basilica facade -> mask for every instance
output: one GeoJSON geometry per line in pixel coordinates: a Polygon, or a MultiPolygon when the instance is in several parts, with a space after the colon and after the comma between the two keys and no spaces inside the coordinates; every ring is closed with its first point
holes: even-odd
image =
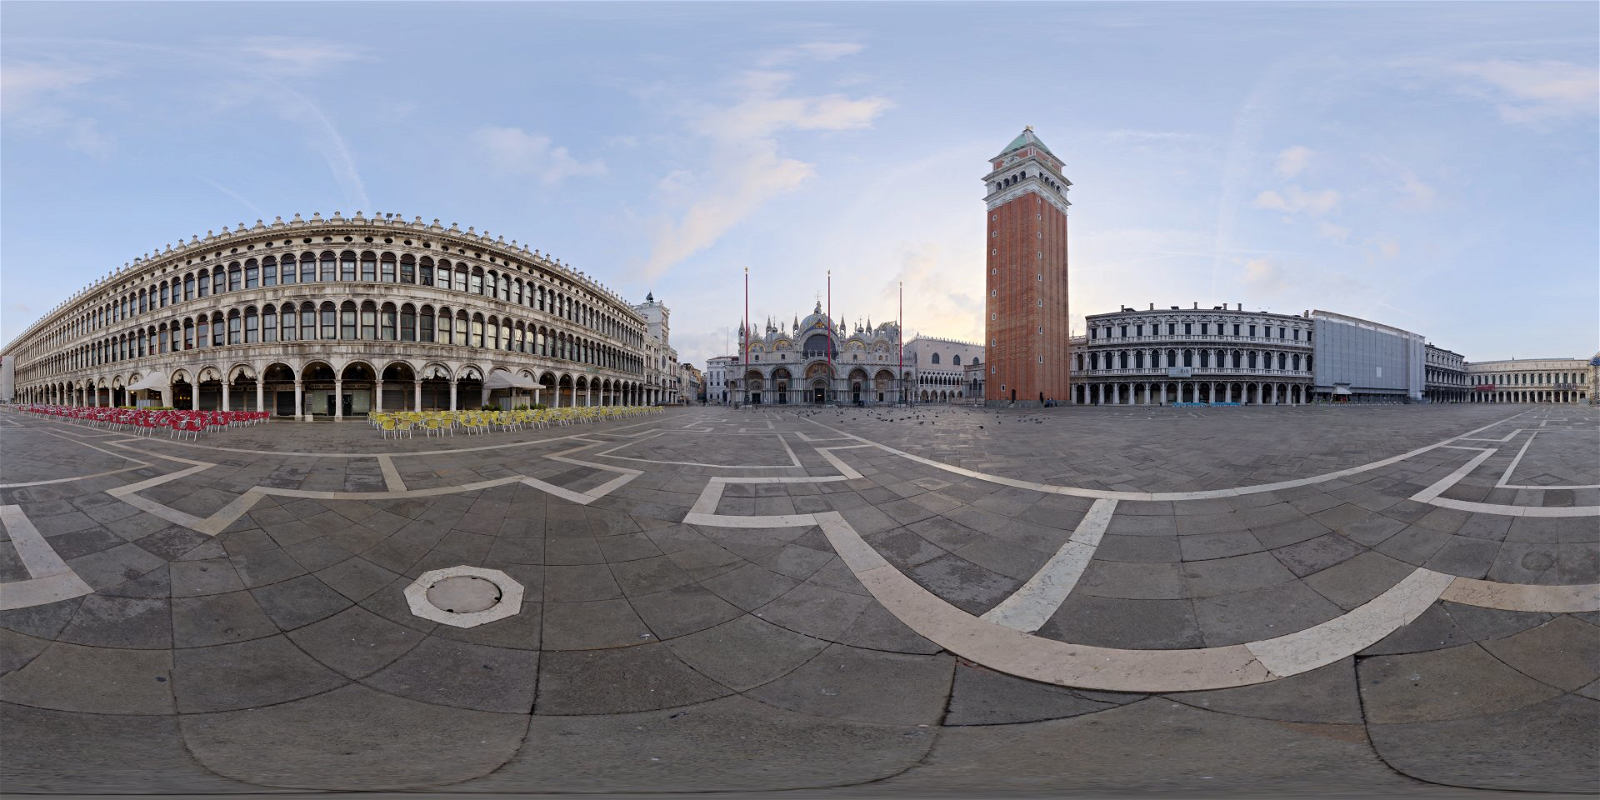
{"type": "Polygon", "coordinates": [[[897,323],[857,324],[853,330],[824,313],[819,302],[812,313],[803,319],[796,317],[788,327],[769,319],[762,330],[739,328],[739,349],[727,366],[727,394],[733,401],[753,405],[891,405],[900,403],[908,387],[916,386],[915,368],[903,361],[901,331],[897,323]]]}

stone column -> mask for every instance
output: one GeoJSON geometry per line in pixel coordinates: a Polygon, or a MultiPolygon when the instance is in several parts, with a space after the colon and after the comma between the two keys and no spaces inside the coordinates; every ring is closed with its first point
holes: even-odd
{"type": "Polygon", "coordinates": [[[591,380],[586,389],[586,399],[585,406],[593,406],[593,385],[591,380]]]}
{"type": "Polygon", "coordinates": [[[336,377],[334,397],[335,401],[335,420],[340,421],[343,417],[342,376],[336,377]]]}
{"type": "Polygon", "coordinates": [[[224,379],[221,383],[221,410],[225,412],[230,411],[230,385],[228,380],[224,379]]]}
{"type": "Polygon", "coordinates": [[[264,400],[265,396],[264,389],[264,382],[262,379],[262,373],[258,371],[256,383],[256,411],[260,412],[265,410],[264,400]]]}
{"type": "Polygon", "coordinates": [[[457,396],[457,386],[458,382],[456,378],[449,379],[450,393],[450,401],[449,410],[453,412],[458,410],[457,405],[458,401],[457,396]]]}
{"type": "Polygon", "coordinates": [[[294,412],[293,416],[297,419],[305,418],[309,418],[309,414],[307,414],[304,407],[303,392],[303,382],[297,377],[294,383],[294,412]]]}
{"type": "Polygon", "coordinates": [[[414,398],[413,411],[420,411],[422,399],[422,381],[418,379],[414,381],[414,398]]]}
{"type": "Polygon", "coordinates": [[[162,392],[162,397],[159,404],[166,406],[175,406],[175,401],[174,392],[172,384],[169,380],[164,385],[162,392]]]}
{"type": "Polygon", "coordinates": [[[481,391],[480,407],[489,403],[490,390],[485,383],[481,391]]]}
{"type": "Polygon", "coordinates": [[[383,382],[379,380],[374,382],[374,402],[372,406],[375,411],[379,413],[383,412],[383,382]]]}

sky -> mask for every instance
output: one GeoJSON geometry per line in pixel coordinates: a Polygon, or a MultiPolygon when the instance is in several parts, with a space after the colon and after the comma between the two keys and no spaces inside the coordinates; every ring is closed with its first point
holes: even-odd
{"type": "Polygon", "coordinates": [[[1064,162],[1071,196],[1069,304],[1075,332],[1085,316],[1130,307],[1236,304],[1285,314],[1325,308],[1407,329],[1473,360],[1591,355],[1600,343],[1600,3],[583,3],[6,3],[0,5],[0,342],[7,342],[72,292],[134,258],[208,230],[319,212],[395,213],[490,231],[548,252],[638,303],[649,291],[672,310],[671,342],[688,363],[735,351],[749,267],[751,320],[803,318],[823,296],[831,269],[833,314],[850,323],[894,320],[900,283],[908,334],[981,341],[986,163],[1028,124],[1064,162]]]}

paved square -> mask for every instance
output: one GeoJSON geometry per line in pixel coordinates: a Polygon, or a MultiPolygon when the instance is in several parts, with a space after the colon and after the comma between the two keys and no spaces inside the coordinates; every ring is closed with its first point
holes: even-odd
{"type": "Polygon", "coordinates": [[[242,792],[289,788],[532,792],[776,790],[843,786],[850,794],[1098,791],[1440,793],[1443,787],[1594,792],[1600,716],[1600,416],[1582,408],[1469,405],[1371,408],[1067,408],[1035,413],[932,407],[896,410],[684,409],[606,424],[434,439],[384,440],[362,423],[272,423],[180,442],[0,413],[0,693],[4,699],[3,782],[8,792],[242,792]],[[488,592],[428,592],[444,572],[467,566],[496,586],[488,592]]]}

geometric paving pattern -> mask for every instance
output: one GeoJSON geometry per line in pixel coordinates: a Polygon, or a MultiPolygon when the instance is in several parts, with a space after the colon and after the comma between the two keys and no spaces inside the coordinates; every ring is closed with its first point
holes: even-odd
{"type": "Polygon", "coordinates": [[[385,442],[360,423],[270,424],[178,443],[0,413],[0,699],[4,699],[3,785],[16,792],[241,792],[268,788],[643,792],[851,787],[851,791],[1085,791],[1192,787],[1213,791],[1425,792],[1431,785],[1590,792],[1600,714],[1600,475],[1596,474],[1597,415],[1589,409],[1471,405],[1391,408],[1065,409],[1031,413],[949,408],[819,411],[692,409],[587,427],[385,442]],[[524,591],[485,625],[444,626],[414,614],[404,592],[425,573],[462,567],[496,570],[524,591]]]}

